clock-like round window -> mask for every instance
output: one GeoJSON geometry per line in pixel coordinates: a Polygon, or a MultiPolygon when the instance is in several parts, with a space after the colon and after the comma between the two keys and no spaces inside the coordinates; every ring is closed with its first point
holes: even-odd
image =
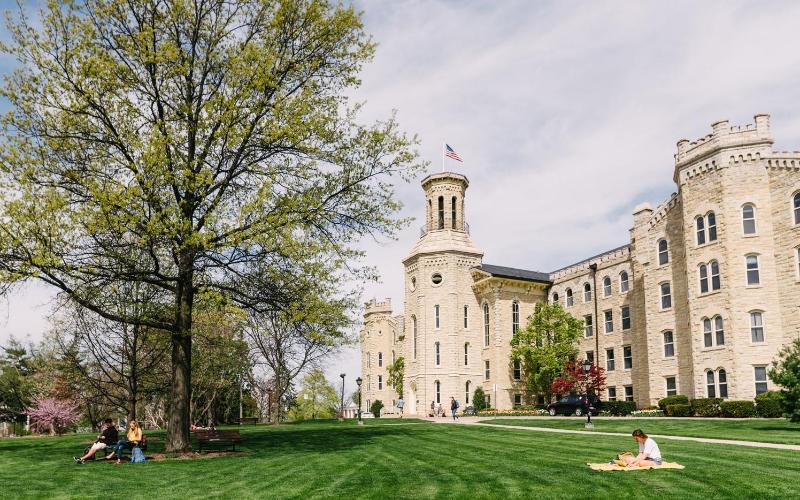
{"type": "Polygon", "coordinates": [[[438,273],[434,273],[431,277],[431,280],[434,285],[440,285],[443,280],[443,278],[441,274],[437,272],[438,273]]]}

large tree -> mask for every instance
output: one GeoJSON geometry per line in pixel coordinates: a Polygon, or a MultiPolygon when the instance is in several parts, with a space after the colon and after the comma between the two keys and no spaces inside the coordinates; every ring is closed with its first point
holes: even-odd
{"type": "Polygon", "coordinates": [[[318,369],[313,369],[306,374],[302,381],[300,390],[296,397],[295,404],[290,413],[291,417],[295,420],[326,418],[333,418],[339,405],[339,397],[334,386],[328,382],[322,370],[318,369]]]}
{"type": "Polygon", "coordinates": [[[375,50],[354,8],[319,0],[88,0],[47,3],[35,23],[22,13],[7,24],[12,42],[4,47],[20,64],[0,90],[10,104],[0,141],[0,280],[4,290],[21,281],[38,278],[72,300],[109,320],[168,332],[171,348],[171,389],[166,449],[171,451],[188,449],[193,310],[198,298],[229,300],[252,312],[275,311],[310,287],[340,280],[344,269],[353,270],[360,279],[368,275],[351,266],[361,254],[353,247],[364,235],[393,236],[405,221],[395,218],[399,205],[393,198],[392,178],[407,179],[421,168],[412,140],[400,133],[393,118],[366,128],[356,121],[357,109],[345,97],[359,83],[357,74],[375,50]],[[149,303],[123,312],[107,306],[107,290],[127,282],[141,283],[156,292],[149,303]]]}
{"type": "Polygon", "coordinates": [[[552,396],[551,385],[556,379],[564,374],[567,363],[575,359],[578,353],[578,341],[583,331],[583,322],[572,316],[559,305],[546,302],[536,303],[534,312],[528,319],[526,328],[518,330],[513,336],[511,342],[512,351],[511,359],[520,361],[522,366],[522,376],[528,391],[532,394],[542,395],[549,401],[552,396]]]}
{"type": "Polygon", "coordinates": [[[772,368],[769,372],[770,379],[775,383],[781,386],[780,394],[781,406],[788,418],[793,422],[800,422],[800,339],[796,339],[790,344],[786,346],[782,349],[778,358],[773,364],[772,368]]]}
{"type": "Polygon", "coordinates": [[[404,358],[401,356],[396,359],[394,363],[389,364],[387,368],[388,376],[387,383],[394,388],[397,393],[399,398],[403,398],[404,390],[404,358]]]}

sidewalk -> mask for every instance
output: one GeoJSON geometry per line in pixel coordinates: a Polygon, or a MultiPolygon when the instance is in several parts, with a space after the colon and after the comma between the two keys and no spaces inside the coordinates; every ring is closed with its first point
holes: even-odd
{"type": "MultiPolygon", "coordinates": [[[[585,430],[576,430],[510,425],[496,425],[489,423],[481,423],[488,417],[460,417],[456,422],[450,418],[426,418],[424,419],[437,424],[466,425],[491,427],[497,429],[510,429],[537,432],[543,432],[600,436],[631,437],[628,433],[605,432],[585,430]]],[[[800,451],[800,445],[721,439],[652,434],[653,438],[684,441],[692,441],[701,443],[730,445],[800,451]]],[[[508,420],[515,419],[515,417],[505,417],[497,420],[508,420]]],[[[516,419],[524,419],[527,417],[516,417],[516,419]]]]}

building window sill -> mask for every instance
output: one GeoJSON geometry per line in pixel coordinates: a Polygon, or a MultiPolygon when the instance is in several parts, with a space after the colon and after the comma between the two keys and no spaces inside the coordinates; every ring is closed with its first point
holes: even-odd
{"type": "Polygon", "coordinates": [[[727,347],[723,344],[724,345],[718,345],[714,346],[704,347],[700,350],[703,352],[716,351],[723,350],[727,347]]]}

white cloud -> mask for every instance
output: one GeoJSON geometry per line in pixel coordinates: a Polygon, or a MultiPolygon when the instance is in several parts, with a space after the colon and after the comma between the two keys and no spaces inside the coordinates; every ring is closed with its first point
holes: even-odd
{"type": "MultiPolygon", "coordinates": [[[[800,2],[704,2],[554,1],[454,2],[377,0],[355,2],[365,13],[366,28],[379,44],[374,63],[365,68],[362,87],[353,96],[366,103],[364,119],[384,118],[394,108],[405,130],[420,134],[422,155],[431,161],[431,171],[440,170],[442,140],[452,144],[466,160],[465,165],[450,165],[470,178],[466,212],[475,243],[485,251],[485,262],[549,271],[628,241],[632,207],[641,201],[660,202],[676,189],[671,178],[676,140],[706,135],[713,121],[726,117],[733,123],[748,123],[756,112],[770,112],[777,149],[800,149],[800,51],[796,50],[796,20],[800,18],[800,2]]],[[[367,286],[365,297],[392,297],[400,313],[403,298],[401,261],[418,237],[419,222],[403,232],[398,242],[365,243],[368,263],[381,269],[383,283],[367,286]]],[[[27,308],[12,299],[8,325],[0,325],[0,342],[18,325],[26,325],[42,315],[42,310],[27,308]]],[[[424,204],[418,182],[397,188],[406,215],[421,217],[424,204]]],[[[358,355],[351,351],[330,366],[329,377],[337,382],[340,371],[348,374],[348,389],[358,370],[358,355]]]]}

